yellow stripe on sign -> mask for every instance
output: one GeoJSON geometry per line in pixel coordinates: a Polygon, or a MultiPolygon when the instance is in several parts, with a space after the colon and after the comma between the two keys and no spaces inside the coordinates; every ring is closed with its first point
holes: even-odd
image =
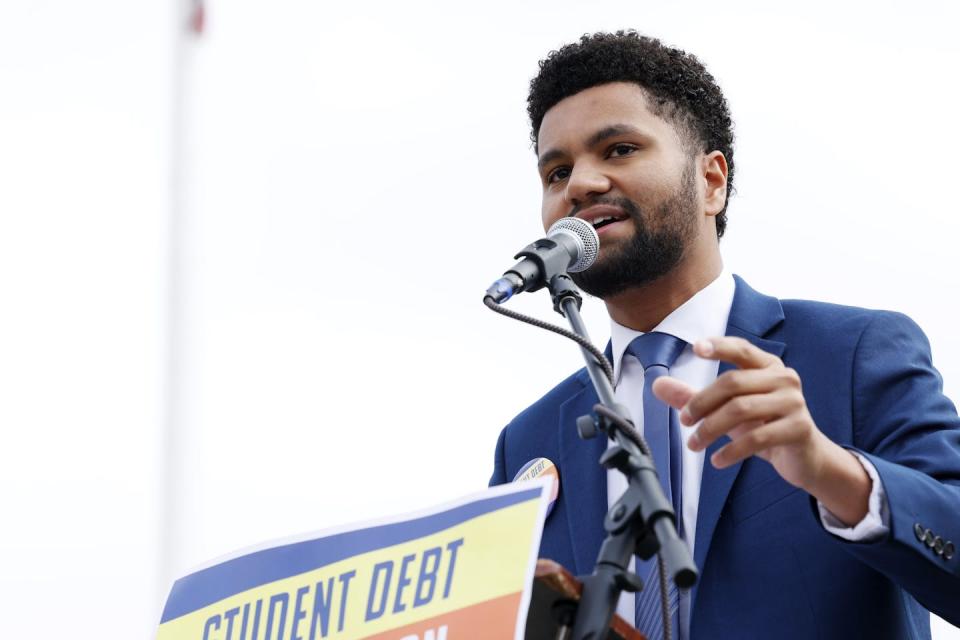
{"type": "Polygon", "coordinates": [[[429,536],[360,555],[311,571],[251,589],[160,625],[156,640],[314,640],[321,638],[353,639],[387,631],[523,590],[540,501],[534,499],[477,517],[429,536]]]}

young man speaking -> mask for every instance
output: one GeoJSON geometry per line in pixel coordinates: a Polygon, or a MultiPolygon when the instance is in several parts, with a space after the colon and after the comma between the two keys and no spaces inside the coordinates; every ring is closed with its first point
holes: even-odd
{"type": "MultiPolygon", "coordinates": [[[[602,245],[597,263],[573,278],[584,291],[603,299],[612,321],[610,353],[617,396],[651,446],[666,496],[674,502],[681,531],[702,574],[694,590],[668,595],[677,637],[687,640],[726,638],[930,638],[928,609],[957,625],[960,619],[960,418],[942,390],[924,335],[910,319],[899,314],[765,296],[724,270],[719,249],[734,172],[732,121],[724,97],[710,74],[695,57],[633,32],[597,33],[550,54],[531,84],[528,106],[543,192],[542,216],[545,229],[566,215],[580,217],[596,226],[602,245]]],[[[499,436],[492,484],[508,482],[530,460],[543,457],[555,462],[561,479],[560,500],[545,526],[541,553],[581,575],[591,572],[604,535],[603,514],[627,486],[623,477],[598,466],[605,439],[579,440],[574,422],[598,401],[585,370],[570,376],[511,422],[499,436]]],[[[617,610],[652,639],[662,638],[658,589],[649,562],[635,568],[648,586],[638,595],[624,595],[617,610]]]]}

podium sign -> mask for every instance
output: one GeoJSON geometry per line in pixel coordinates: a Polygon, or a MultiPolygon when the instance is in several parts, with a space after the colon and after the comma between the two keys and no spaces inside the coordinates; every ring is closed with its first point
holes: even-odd
{"type": "Polygon", "coordinates": [[[443,640],[449,638],[522,639],[544,518],[551,488],[548,480],[501,486],[422,513],[324,532],[296,541],[289,541],[224,559],[176,580],[166,603],[157,636],[158,640],[301,640],[336,639],[443,640]]]}

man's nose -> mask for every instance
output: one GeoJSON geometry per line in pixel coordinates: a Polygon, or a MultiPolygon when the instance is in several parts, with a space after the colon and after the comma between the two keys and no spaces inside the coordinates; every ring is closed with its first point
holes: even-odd
{"type": "Polygon", "coordinates": [[[565,198],[570,205],[577,206],[598,195],[606,193],[610,188],[610,181],[604,174],[590,167],[576,168],[571,174],[565,190],[565,198]]]}

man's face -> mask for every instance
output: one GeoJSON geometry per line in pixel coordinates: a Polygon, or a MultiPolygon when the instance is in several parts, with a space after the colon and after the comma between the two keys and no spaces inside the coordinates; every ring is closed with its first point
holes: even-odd
{"type": "Polygon", "coordinates": [[[598,261],[585,272],[570,275],[585,292],[603,298],[653,281],[671,271],[681,260],[697,235],[702,218],[702,206],[696,180],[695,160],[672,124],[649,111],[645,92],[635,84],[618,82],[593,87],[562,100],[547,112],[541,124],[538,140],[539,157],[538,165],[543,187],[542,217],[545,230],[562,217],[574,215],[594,224],[602,243],[598,261]]]}

